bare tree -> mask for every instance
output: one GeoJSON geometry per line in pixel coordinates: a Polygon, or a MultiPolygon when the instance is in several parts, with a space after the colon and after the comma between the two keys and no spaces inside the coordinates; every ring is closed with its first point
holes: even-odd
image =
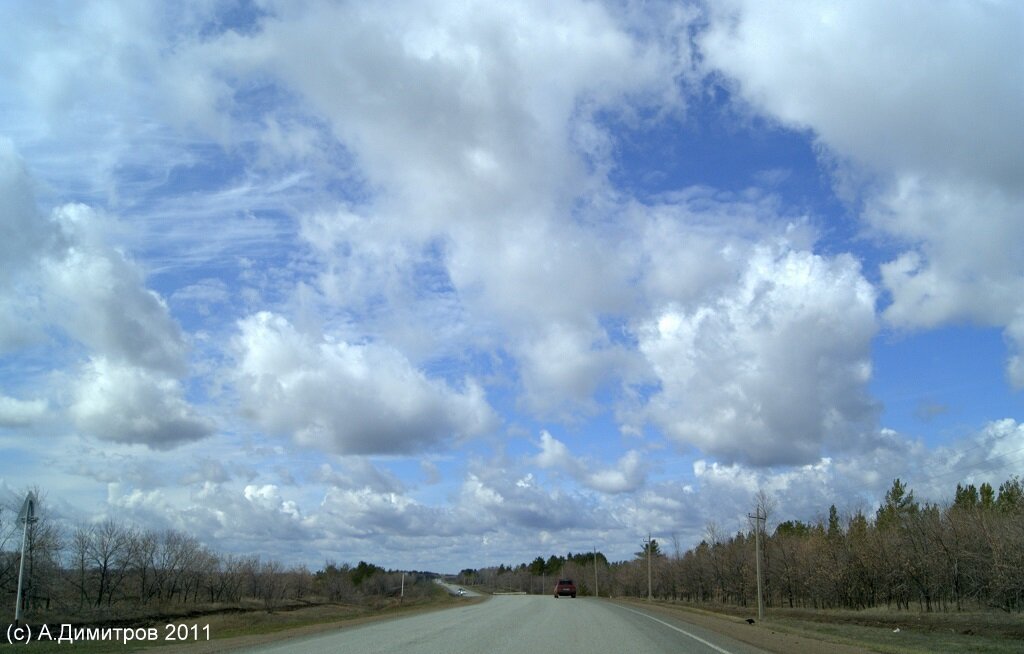
{"type": "Polygon", "coordinates": [[[124,580],[134,554],[135,541],[133,532],[114,520],[108,519],[88,532],[89,538],[87,545],[86,556],[88,562],[97,575],[97,585],[95,606],[102,606],[105,596],[107,607],[113,604],[115,595],[124,580]]]}

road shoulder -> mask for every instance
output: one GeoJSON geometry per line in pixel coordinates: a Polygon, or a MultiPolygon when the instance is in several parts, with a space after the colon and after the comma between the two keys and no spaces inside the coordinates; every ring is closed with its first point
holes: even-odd
{"type": "Polygon", "coordinates": [[[694,625],[761,649],[778,654],[790,654],[795,651],[807,654],[871,654],[871,650],[853,646],[810,638],[786,632],[773,627],[770,623],[750,624],[739,618],[714,615],[677,606],[670,606],[638,600],[617,598],[608,601],[632,608],[641,609],[659,617],[670,618],[680,622],[694,625]]]}

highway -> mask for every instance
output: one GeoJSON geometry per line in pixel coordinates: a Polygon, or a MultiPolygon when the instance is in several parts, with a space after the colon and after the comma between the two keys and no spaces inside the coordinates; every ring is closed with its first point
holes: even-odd
{"type": "Polygon", "coordinates": [[[485,602],[398,619],[341,629],[337,631],[284,641],[247,651],[282,654],[329,651],[371,653],[435,654],[441,652],[452,654],[531,654],[544,651],[561,651],[591,654],[666,654],[755,654],[763,651],[679,620],[647,614],[641,610],[594,598],[562,598],[525,596],[496,596],[485,602]]]}

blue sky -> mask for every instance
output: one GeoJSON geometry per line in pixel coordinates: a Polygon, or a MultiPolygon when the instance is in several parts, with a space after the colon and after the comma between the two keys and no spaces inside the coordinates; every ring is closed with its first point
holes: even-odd
{"type": "Polygon", "coordinates": [[[1024,386],[1024,127],[1024,11],[1015,3],[875,2],[551,3],[223,2],[197,3],[7,3],[0,13],[0,449],[0,489],[10,506],[30,484],[42,488],[50,514],[69,525],[113,516],[147,528],[188,530],[217,551],[258,553],[315,566],[327,559],[449,571],[598,547],[612,558],[629,558],[647,531],[690,547],[709,532],[740,530],[759,490],[775,501],[772,521],[816,519],[834,502],[841,510],[871,509],[898,476],[922,497],[942,502],[959,482],[1002,482],[1024,465],[1020,388],[1024,386]]]}

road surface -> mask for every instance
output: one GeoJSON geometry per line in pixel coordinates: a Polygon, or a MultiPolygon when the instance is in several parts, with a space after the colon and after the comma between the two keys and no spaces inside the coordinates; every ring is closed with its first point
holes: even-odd
{"type": "Polygon", "coordinates": [[[439,579],[435,582],[443,587],[450,595],[468,597],[478,597],[479,594],[460,585],[447,583],[439,579]]]}
{"type": "Polygon", "coordinates": [[[283,641],[248,651],[279,654],[335,652],[426,654],[446,653],[451,654],[531,654],[548,651],[560,651],[584,654],[659,654],[663,653],[722,654],[757,654],[763,651],[690,624],[599,599],[587,598],[561,598],[525,596],[496,596],[485,602],[398,619],[347,628],[303,638],[283,641]]]}

